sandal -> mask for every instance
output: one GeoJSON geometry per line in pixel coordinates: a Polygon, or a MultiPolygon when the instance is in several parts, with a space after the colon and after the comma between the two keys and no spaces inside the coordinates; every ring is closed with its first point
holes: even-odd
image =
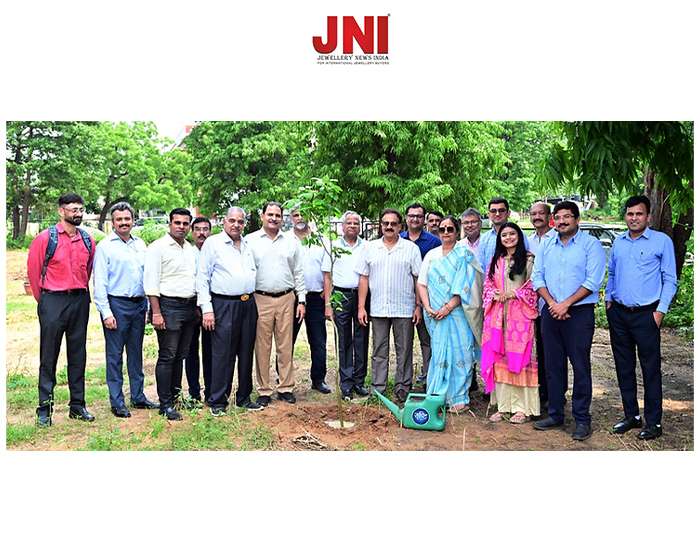
{"type": "Polygon", "coordinates": [[[524,413],[519,411],[510,417],[509,422],[515,424],[523,424],[527,422],[527,417],[524,413]]]}
{"type": "Polygon", "coordinates": [[[468,410],[468,406],[466,405],[458,405],[456,406],[452,406],[448,408],[448,412],[453,414],[458,415],[468,410]]]}
{"type": "Polygon", "coordinates": [[[495,423],[499,422],[504,419],[502,413],[498,412],[497,412],[495,413],[489,417],[489,421],[495,423]]]}

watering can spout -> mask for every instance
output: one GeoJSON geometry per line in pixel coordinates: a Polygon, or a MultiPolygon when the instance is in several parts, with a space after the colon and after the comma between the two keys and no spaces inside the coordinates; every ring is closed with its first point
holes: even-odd
{"type": "Polygon", "coordinates": [[[374,388],[374,393],[380,400],[392,413],[397,419],[397,420],[401,421],[402,417],[402,413],[403,409],[399,409],[399,407],[379,392],[374,388]]]}

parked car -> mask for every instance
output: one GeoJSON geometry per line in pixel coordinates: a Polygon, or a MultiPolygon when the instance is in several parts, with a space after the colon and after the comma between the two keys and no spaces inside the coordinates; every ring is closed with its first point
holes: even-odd
{"type": "Polygon", "coordinates": [[[618,235],[614,230],[600,224],[585,222],[579,223],[579,228],[599,240],[605,251],[606,255],[606,259],[609,258],[610,253],[613,243],[618,235]]]}

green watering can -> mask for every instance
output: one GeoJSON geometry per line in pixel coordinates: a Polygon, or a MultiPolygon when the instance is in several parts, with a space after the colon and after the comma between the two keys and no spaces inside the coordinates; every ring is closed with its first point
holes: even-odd
{"type": "Polygon", "coordinates": [[[374,393],[380,400],[392,413],[398,420],[403,427],[412,429],[438,431],[444,430],[446,421],[446,409],[445,394],[439,394],[409,393],[403,408],[400,408],[375,389],[374,393]]]}

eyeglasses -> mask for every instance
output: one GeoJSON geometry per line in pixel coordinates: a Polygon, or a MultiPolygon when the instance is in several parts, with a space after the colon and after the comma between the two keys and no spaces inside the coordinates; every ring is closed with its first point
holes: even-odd
{"type": "Polygon", "coordinates": [[[462,225],[478,225],[480,222],[476,220],[470,220],[472,221],[467,220],[462,222],[462,225]]]}
{"type": "Polygon", "coordinates": [[[73,214],[81,213],[85,213],[85,208],[83,207],[79,207],[69,208],[63,207],[64,210],[73,214]]]}
{"type": "Polygon", "coordinates": [[[492,214],[502,214],[508,211],[507,210],[506,208],[501,208],[495,209],[497,208],[493,208],[488,211],[492,214]]]}
{"type": "Polygon", "coordinates": [[[557,215],[553,218],[555,222],[572,219],[574,218],[574,216],[570,214],[566,214],[562,215],[557,215]]]}
{"type": "Polygon", "coordinates": [[[395,222],[393,221],[389,222],[385,221],[382,221],[381,224],[384,227],[394,227],[399,225],[399,222],[395,222]]]}
{"type": "Polygon", "coordinates": [[[411,214],[407,215],[407,218],[416,219],[420,219],[424,218],[424,215],[414,214],[411,214]]]}
{"type": "Polygon", "coordinates": [[[452,226],[442,226],[444,227],[439,227],[438,230],[439,233],[453,233],[455,232],[455,228],[452,226]]]}

